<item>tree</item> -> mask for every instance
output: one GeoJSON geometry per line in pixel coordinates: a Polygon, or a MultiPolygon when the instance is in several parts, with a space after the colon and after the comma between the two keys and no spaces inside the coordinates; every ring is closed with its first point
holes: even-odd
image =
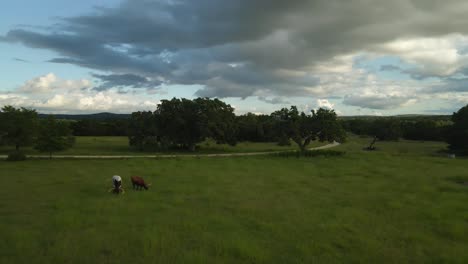
{"type": "Polygon", "coordinates": [[[390,119],[384,118],[380,118],[373,121],[370,130],[370,134],[377,137],[380,140],[398,140],[402,135],[402,133],[400,121],[394,118],[388,118],[390,119]]]}
{"type": "Polygon", "coordinates": [[[49,116],[47,119],[42,121],[39,128],[39,131],[35,146],[36,149],[41,152],[45,152],[49,153],[49,158],[52,158],[52,153],[55,152],[64,150],[73,146],[74,142],[74,138],[71,130],[67,122],[61,121],[57,121],[53,116],[49,116]]]}
{"type": "MultiPolygon", "coordinates": [[[[284,140],[286,135],[281,135],[278,131],[276,120],[272,116],[268,115],[257,115],[252,113],[248,113],[236,117],[237,129],[237,139],[242,141],[263,142],[270,142],[284,140]]],[[[290,138],[285,138],[288,140],[290,138]]]]}
{"type": "Polygon", "coordinates": [[[237,136],[237,129],[236,118],[234,112],[234,108],[218,99],[198,98],[194,100],[200,109],[200,122],[202,126],[202,137],[208,137],[214,139],[219,144],[223,144],[236,145],[237,141],[236,134],[237,136]]]}
{"type": "Polygon", "coordinates": [[[207,138],[212,138],[218,143],[227,143],[232,145],[236,144],[236,135],[237,127],[233,108],[229,105],[217,99],[199,98],[193,100],[172,98],[171,100],[162,100],[155,112],[137,112],[133,113],[129,123],[129,141],[131,146],[135,146],[142,150],[149,147],[154,147],[164,149],[170,146],[182,148],[194,151],[197,143],[201,142],[207,138]]]}
{"type": "Polygon", "coordinates": [[[239,140],[256,142],[254,141],[261,141],[260,137],[259,136],[259,130],[260,126],[258,118],[255,114],[251,113],[246,113],[248,114],[237,116],[236,119],[238,127],[237,129],[238,133],[238,138],[239,140]]]}
{"type": "Polygon", "coordinates": [[[452,114],[452,118],[453,124],[448,131],[446,140],[449,144],[449,149],[464,155],[468,154],[468,105],[463,107],[457,112],[452,114]]]}
{"type": "Polygon", "coordinates": [[[416,140],[426,140],[439,141],[444,139],[443,135],[446,128],[444,123],[439,121],[433,120],[417,120],[415,121],[409,121],[403,122],[401,127],[403,136],[405,139],[416,140]]]}
{"type": "Polygon", "coordinates": [[[203,141],[204,137],[203,123],[200,106],[195,102],[191,100],[183,98],[181,99],[174,98],[170,100],[162,100],[158,106],[156,112],[158,118],[161,131],[161,136],[167,138],[171,145],[181,147],[193,151],[195,150],[196,143],[203,141]]]}
{"type": "Polygon", "coordinates": [[[73,134],[76,136],[102,136],[106,135],[106,128],[101,120],[89,119],[82,119],[84,120],[79,120],[71,124],[71,129],[73,130],[73,134]]]}
{"type": "Polygon", "coordinates": [[[296,106],[291,106],[291,109],[284,108],[273,113],[272,116],[278,120],[278,128],[281,132],[283,134],[291,138],[299,147],[301,151],[305,151],[310,142],[317,140],[322,142],[325,141],[344,141],[345,137],[345,133],[337,119],[337,115],[334,111],[321,108],[316,111],[312,110],[310,115],[308,115],[303,112],[299,113],[296,106]]]}
{"type": "Polygon", "coordinates": [[[357,118],[355,119],[347,120],[343,120],[343,127],[347,130],[355,134],[360,135],[370,135],[372,134],[371,129],[373,122],[374,121],[364,118],[357,118]]]}
{"type": "Polygon", "coordinates": [[[2,140],[4,144],[11,145],[15,146],[16,151],[18,152],[21,146],[29,145],[33,142],[36,132],[38,121],[38,116],[36,111],[31,109],[21,108],[16,108],[12,106],[4,106],[0,112],[0,133],[2,140]]]}
{"type": "Polygon", "coordinates": [[[160,140],[160,131],[158,128],[158,121],[154,113],[150,111],[145,111],[141,112],[133,112],[129,121],[128,129],[129,145],[137,148],[141,151],[146,150],[155,150],[161,147],[160,140]]]}

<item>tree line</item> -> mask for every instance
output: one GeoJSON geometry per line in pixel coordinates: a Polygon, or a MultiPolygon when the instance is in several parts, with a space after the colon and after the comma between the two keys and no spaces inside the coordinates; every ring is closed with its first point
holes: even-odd
{"type": "Polygon", "coordinates": [[[284,108],[267,115],[257,115],[250,113],[236,116],[232,107],[219,99],[197,98],[192,100],[174,98],[170,100],[162,100],[154,111],[141,111],[132,113],[129,118],[66,120],[59,120],[51,116],[39,119],[36,110],[9,106],[3,107],[0,112],[0,144],[14,145],[17,154],[23,146],[32,145],[41,152],[51,153],[71,147],[74,141],[74,136],[128,136],[130,147],[143,151],[162,151],[170,149],[182,149],[195,152],[197,144],[210,137],[218,143],[234,145],[240,141],[263,142],[277,142],[281,145],[296,144],[300,150],[305,150],[311,141],[345,141],[345,130],[354,134],[372,136],[381,140],[396,140],[400,138],[415,140],[444,140],[448,142],[452,151],[468,154],[468,105],[453,114],[450,119],[438,118],[406,118],[396,117],[374,118],[338,118],[333,110],[321,109],[304,112],[300,111],[294,106],[284,108]]]}
{"type": "Polygon", "coordinates": [[[84,119],[79,121],[59,120],[50,115],[45,119],[39,119],[36,111],[32,109],[20,108],[5,105],[0,112],[0,144],[14,145],[16,155],[20,155],[20,147],[33,144],[38,151],[50,153],[63,150],[72,146],[74,141],[74,136],[102,136],[107,135],[128,136],[130,147],[143,151],[162,151],[170,149],[181,149],[195,152],[197,144],[209,138],[214,140],[219,144],[235,145],[239,141],[268,142],[276,141],[282,144],[296,143],[300,150],[305,150],[312,140],[325,141],[344,140],[345,134],[333,110],[321,109],[307,113],[301,112],[294,106],[276,111],[270,115],[257,116],[252,114],[238,116],[234,115],[234,108],[219,99],[199,98],[191,100],[183,98],[174,98],[170,100],[162,100],[154,111],[141,111],[132,113],[129,119],[99,120],[84,119]]]}
{"type": "Polygon", "coordinates": [[[171,100],[162,100],[155,111],[133,112],[129,122],[128,131],[129,145],[141,150],[165,150],[172,148],[194,151],[197,144],[208,138],[215,140],[219,144],[226,143],[234,146],[238,141],[267,142],[279,141],[286,139],[288,145],[290,139],[297,144],[300,150],[304,151],[312,140],[325,141],[344,140],[345,134],[338,121],[336,113],[332,110],[322,109],[308,113],[299,112],[295,106],[274,112],[269,116],[264,115],[258,116],[251,114],[236,116],[231,106],[217,99],[199,98],[192,100],[175,98],[171,100]]]}
{"type": "Polygon", "coordinates": [[[416,117],[411,119],[396,117],[381,117],[373,119],[365,118],[359,118],[343,120],[342,121],[343,126],[346,130],[358,135],[374,136],[380,140],[397,140],[401,138],[411,140],[434,141],[444,141],[447,137],[448,133],[451,128],[453,123],[449,118],[445,120],[429,120],[425,118],[416,117]]]}
{"type": "MultiPolygon", "coordinates": [[[[359,135],[376,136],[380,140],[396,140],[400,138],[411,140],[440,141],[446,140],[448,132],[453,123],[450,116],[434,117],[433,116],[427,117],[416,116],[414,117],[366,117],[338,118],[338,121],[346,131],[359,135]]],[[[290,145],[291,143],[281,130],[277,118],[273,115],[247,113],[242,115],[235,115],[235,128],[237,141],[264,142],[278,142],[283,145],[290,145]]],[[[155,113],[150,112],[135,112],[127,118],[93,119],[69,120],[73,135],[78,136],[129,136],[135,129],[135,123],[137,119],[148,118],[155,113]]]]}

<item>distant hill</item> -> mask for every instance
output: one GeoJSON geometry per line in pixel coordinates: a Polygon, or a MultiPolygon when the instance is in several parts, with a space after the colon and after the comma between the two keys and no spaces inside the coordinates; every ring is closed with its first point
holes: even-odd
{"type": "MultiPolygon", "coordinates": [[[[104,113],[88,114],[52,114],[55,118],[59,119],[74,120],[83,120],[88,119],[99,120],[120,119],[126,119],[130,118],[131,114],[117,114],[113,113],[103,112],[104,113]]],[[[49,116],[49,114],[39,114],[39,117],[42,118],[49,116]]]]}

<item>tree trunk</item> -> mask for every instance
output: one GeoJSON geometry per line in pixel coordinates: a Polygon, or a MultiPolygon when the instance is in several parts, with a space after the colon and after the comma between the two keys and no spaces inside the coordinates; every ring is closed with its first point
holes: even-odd
{"type": "Polygon", "coordinates": [[[15,144],[15,147],[16,151],[19,151],[19,144],[15,144]]]}
{"type": "Polygon", "coordinates": [[[297,144],[300,149],[301,153],[303,151],[303,147],[302,140],[300,138],[296,137],[292,137],[292,140],[297,144]]]}
{"type": "Polygon", "coordinates": [[[309,145],[312,140],[312,137],[310,136],[308,137],[306,137],[303,142],[298,143],[300,147],[301,151],[301,152],[305,152],[307,150],[307,146],[309,145]]]}

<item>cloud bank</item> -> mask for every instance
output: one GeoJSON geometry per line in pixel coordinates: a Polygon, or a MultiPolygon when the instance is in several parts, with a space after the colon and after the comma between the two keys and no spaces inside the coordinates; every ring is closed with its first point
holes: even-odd
{"type": "MultiPolygon", "coordinates": [[[[125,93],[135,89],[155,90],[162,84],[201,85],[195,96],[227,98],[232,97],[242,98],[255,97],[262,101],[274,104],[290,102],[290,97],[343,98],[343,104],[374,109],[390,109],[403,107],[424,99],[423,94],[433,93],[437,89],[448,93],[459,92],[456,96],[466,96],[458,78],[466,76],[468,65],[468,22],[466,18],[468,2],[461,0],[446,1],[408,0],[351,0],[345,1],[323,0],[299,0],[295,1],[269,0],[248,1],[206,0],[195,1],[127,0],[114,7],[98,8],[92,13],[80,16],[63,18],[49,30],[36,31],[31,28],[12,29],[1,37],[1,41],[22,44],[32,48],[52,50],[58,55],[49,62],[71,64],[110,74],[93,74],[100,83],[92,88],[98,92],[116,92],[125,93]],[[408,78],[397,81],[400,90],[395,94],[395,84],[356,66],[356,60],[368,60],[381,56],[396,56],[409,67],[389,64],[380,67],[380,72],[395,72],[408,78]],[[439,85],[422,83],[416,88],[415,81],[438,79],[439,85]]],[[[35,86],[26,84],[23,93],[54,89],[54,85],[48,86],[50,76],[42,80],[35,80],[35,86]]],[[[71,88],[86,85],[79,81],[67,85],[71,88]]]]}

